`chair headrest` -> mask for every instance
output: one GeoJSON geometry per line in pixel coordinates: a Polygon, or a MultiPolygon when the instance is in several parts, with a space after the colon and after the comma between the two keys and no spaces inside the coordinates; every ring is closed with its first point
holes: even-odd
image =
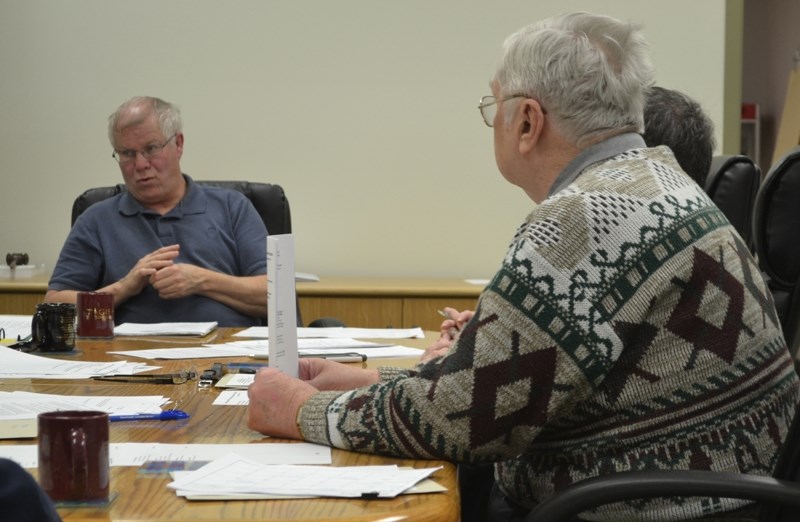
{"type": "Polygon", "coordinates": [[[744,240],[747,245],[751,245],[752,229],[752,215],[754,203],[761,179],[761,170],[749,157],[741,155],[719,155],[713,157],[709,173],[705,182],[705,191],[725,215],[744,240]]]}
{"type": "Polygon", "coordinates": [[[762,183],[756,198],[753,223],[756,253],[762,268],[772,282],[785,288],[791,288],[796,284],[800,275],[800,146],[785,155],[776,165],[771,168],[762,183]]]}
{"type": "MultiPolygon", "coordinates": [[[[253,204],[270,234],[287,234],[292,232],[290,207],[284,191],[280,185],[256,182],[220,180],[222,181],[194,181],[198,185],[218,187],[235,190],[246,196],[253,204]]],[[[126,191],[124,183],[113,186],[93,188],[87,190],[77,197],[73,204],[71,218],[71,225],[73,225],[80,214],[93,204],[126,191]]]]}

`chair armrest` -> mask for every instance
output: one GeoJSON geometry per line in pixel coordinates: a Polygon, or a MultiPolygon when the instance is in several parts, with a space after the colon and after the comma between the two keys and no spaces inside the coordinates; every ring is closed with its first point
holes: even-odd
{"type": "Polygon", "coordinates": [[[633,499],[682,496],[699,496],[746,499],[764,503],[800,507],[800,484],[768,477],[725,472],[701,471],[665,471],[643,471],[625,472],[583,480],[568,487],[542,502],[532,510],[525,520],[540,522],[561,522],[592,508],[615,502],[633,499]]]}

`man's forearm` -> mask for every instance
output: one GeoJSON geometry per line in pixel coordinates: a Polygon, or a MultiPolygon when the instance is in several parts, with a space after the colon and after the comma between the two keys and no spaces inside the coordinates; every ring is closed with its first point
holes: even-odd
{"type": "Polygon", "coordinates": [[[237,277],[212,271],[203,283],[200,294],[225,304],[241,312],[254,317],[267,317],[267,275],[237,277]]]}

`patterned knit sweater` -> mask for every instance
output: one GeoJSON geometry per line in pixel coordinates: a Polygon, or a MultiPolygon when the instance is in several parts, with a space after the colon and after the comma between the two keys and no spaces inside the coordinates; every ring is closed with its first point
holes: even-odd
{"type": "MultiPolygon", "coordinates": [[[[351,450],[407,457],[444,459],[460,462],[495,462],[495,479],[507,495],[529,507],[568,484],[589,477],[626,470],[661,469],[699,469],[770,475],[800,397],[797,375],[785,345],[771,297],[745,244],[700,187],[681,171],[668,148],[633,149],[589,165],[576,180],[538,206],[519,229],[501,267],[479,299],[475,314],[447,355],[408,371],[382,369],[381,383],[349,392],[320,392],[302,407],[297,419],[305,439],[351,450]]],[[[738,508],[746,502],[726,499],[674,498],[611,504],[581,516],[588,520],[680,520],[738,508]]]]}

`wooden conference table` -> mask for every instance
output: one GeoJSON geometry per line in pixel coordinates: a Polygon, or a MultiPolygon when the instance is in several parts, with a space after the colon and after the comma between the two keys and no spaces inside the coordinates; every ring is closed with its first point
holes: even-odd
{"type": "MultiPolygon", "coordinates": [[[[444,493],[402,495],[392,499],[369,500],[324,498],[295,500],[187,501],[165,486],[171,480],[166,473],[144,473],[137,467],[111,467],[112,502],[102,507],[58,508],[64,522],[85,521],[196,521],[215,520],[234,521],[273,520],[332,521],[457,521],[459,517],[459,497],[455,467],[447,462],[397,459],[333,449],[333,466],[393,464],[417,467],[444,466],[431,477],[449,490],[444,493]]],[[[219,389],[199,389],[195,380],[179,385],[169,385],[75,380],[9,379],[0,381],[1,391],[22,390],[43,393],[74,395],[162,395],[178,402],[178,406],[192,415],[187,421],[137,421],[112,423],[110,433],[111,442],[210,443],[251,443],[288,442],[284,439],[271,439],[246,428],[246,406],[212,406],[219,389]]],[[[117,337],[109,341],[79,339],[76,348],[78,355],[66,356],[73,360],[109,361],[132,358],[106,354],[107,350],[124,350],[169,346],[190,346],[205,342],[226,342],[236,329],[222,328],[201,339],[162,338],[160,343],[154,339],[117,337]]],[[[162,367],[156,373],[178,371],[193,367],[200,371],[211,367],[214,362],[245,361],[235,358],[149,362],[162,367]]],[[[415,359],[376,359],[365,363],[370,366],[387,365],[411,367],[415,359]]],[[[428,341],[406,339],[398,343],[421,348],[427,346],[428,341]]],[[[32,444],[29,440],[0,440],[0,444],[32,444]]]]}

